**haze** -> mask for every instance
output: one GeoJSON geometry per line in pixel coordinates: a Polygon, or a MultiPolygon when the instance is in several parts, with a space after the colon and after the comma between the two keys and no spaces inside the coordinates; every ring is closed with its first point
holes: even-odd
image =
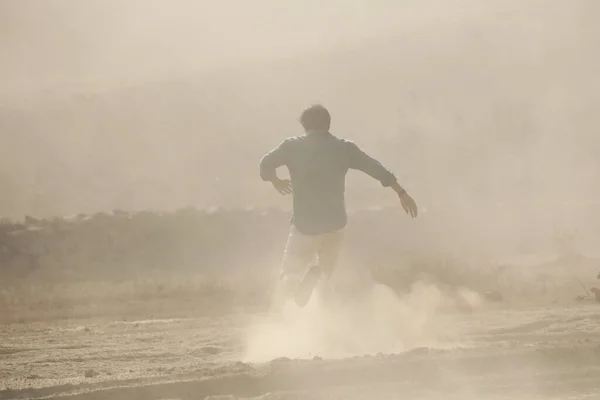
{"type": "Polygon", "coordinates": [[[3,35],[1,39],[5,57],[2,67],[3,77],[3,91],[34,90],[40,88],[79,82],[103,84],[113,86],[119,83],[164,77],[227,65],[235,65],[252,60],[265,60],[290,56],[331,45],[342,40],[374,35],[395,28],[400,21],[407,23],[406,14],[413,13],[418,2],[370,1],[363,0],[353,1],[332,0],[324,4],[318,1],[291,1],[287,2],[267,1],[248,2],[231,0],[218,2],[182,0],[171,2],[157,1],[88,1],[84,2],[54,0],[45,2],[25,1],[7,1],[2,4],[3,35]]]}
{"type": "MultiPolygon", "coordinates": [[[[289,206],[289,199],[276,196],[257,176],[258,158],[286,137],[300,133],[297,116],[304,107],[320,101],[333,112],[333,133],[355,140],[395,172],[425,210],[461,224],[479,222],[478,214],[493,218],[503,203],[512,225],[507,233],[541,219],[549,227],[575,229],[577,217],[589,221],[586,206],[595,201],[598,164],[599,43],[598,6],[594,0],[567,1],[286,1],[66,1],[4,1],[0,6],[2,160],[0,213],[7,217],[46,216],[125,209],[169,210],[187,206],[289,206]]],[[[396,204],[394,197],[360,174],[349,175],[348,202],[350,208],[396,204]]]]}
{"type": "MultiPolygon", "coordinates": [[[[598,399],[600,271],[600,134],[600,0],[0,0],[0,398],[128,399],[132,398],[359,399],[598,399]],[[350,216],[332,279],[320,281],[305,308],[289,301],[276,313],[275,301],[289,226],[290,196],[281,196],[259,177],[260,157],[290,136],[303,133],[297,117],[315,102],[331,111],[333,134],[353,141],[392,171],[420,207],[417,219],[405,215],[396,193],[356,170],[348,172],[346,198],[350,216]]],[[[288,251],[334,245],[336,234],[312,241],[298,235],[288,251]]]]}

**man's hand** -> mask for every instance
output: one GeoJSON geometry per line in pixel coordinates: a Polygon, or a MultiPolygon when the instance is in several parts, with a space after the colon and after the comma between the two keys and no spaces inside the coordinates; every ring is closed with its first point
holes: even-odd
{"type": "Polygon", "coordinates": [[[271,181],[271,182],[274,188],[282,195],[287,195],[291,193],[292,193],[292,188],[291,181],[287,179],[275,179],[271,181]]]}
{"type": "Polygon", "coordinates": [[[416,203],[411,196],[408,195],[408,193],[404,192],[399,195],[401,202],[401,204],[406,213],[410,215],[413,218],[417,217],[418,213],[418,211],[416,203]]]}
{"type": "Polygon", "coordinates": [[[391,188],[396,192],[399,197],[401,201],[402,206],[406,213],[410,215],[413,218],[417,217],[418,213],[416,202],[409,196],[405,189],[403,189],[397,182],[391,183],[391,188]]]}

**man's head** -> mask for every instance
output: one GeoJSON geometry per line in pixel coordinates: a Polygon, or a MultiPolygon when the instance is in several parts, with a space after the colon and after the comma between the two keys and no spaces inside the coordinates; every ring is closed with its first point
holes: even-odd
{"type": "Polygon", "coordinates": [[[313,105],[303,111],[301,115],[299,120],[303,127],[305,131],[329,131],[331,122],[331,118],[329,113],[327,109],[321,105],[313,105]]]}

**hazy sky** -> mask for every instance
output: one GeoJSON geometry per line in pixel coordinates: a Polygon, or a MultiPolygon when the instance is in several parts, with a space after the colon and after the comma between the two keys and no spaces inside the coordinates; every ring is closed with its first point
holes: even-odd
{"type": "Polygon", "coordinates": [[[102,85],[122,81],[150,79],[225,65],[235,65],[247,60],[262,60],[277,57],[285,57],[329,46],[344,40],[350,41],[404,28],[424,21],[433,26],[442,20],[451,20],[456,15],[467,18],[468,12],[481,8],[476,1],[452,0],[284,0],[221,0],[217,1],[195,0],[2,0],[0,4],[0,86],[5,93],[25,91],[77,82],[102,85]]]}
{"type": "MultiPolygon", "coordinates": [[[[541,192],[557,186],[583,192],[594,187],[600,143],[596,138],[600,87],[599,0],[212,0],[0,0],[0,154],[0,189],[9,194],[0,210],[10,214],[35,213],[58,214],[125,206],[136,209],[177,207],[183,204],[213,204],[255,195],[247,204],[264,204],[274,198],[249,172],[266,150],[299,127],[296,121],[299,110],[314,101],[324,102],[334,114],[336,132],[356,141],[382,158],[424,202],[434,201],[440,188],[460,174],[469,196],[493,199],[499,180],[520,188],[516,175],[525,170],[541,192]],[[405,136],[398,137],[399,123],[404,136],[412,130],[416,148],[422,148],[428,162],[403,150],[405,136]],[[210,162],[229,167],[228,175],[207,169],[200,175],[188,172],[210,162]],[[228,148],[243,138],[243,151],[232,153],[228,148]],[[143,187],[123,201],[123,193],[138,184],[143,187]],[[474,161],[465,143],[477,148],[480,156],[474,161]],[[202,70],[233,67],[215,74],[202,74],[202,70]],[[96,94],[74,96],[72,91],[96,94]],[[453,162],[454,173],[443,163],[453,162]],[[198,184],[203,178],[210,189],[198,184]]],[[[375,193],[364,201],[380,202],[375,193]]]]}

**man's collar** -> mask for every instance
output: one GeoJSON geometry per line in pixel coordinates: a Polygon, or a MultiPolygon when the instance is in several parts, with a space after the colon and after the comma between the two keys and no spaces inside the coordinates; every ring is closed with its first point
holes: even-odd
{"type": "Polygon", "coordinates": [[[327,130],[308,130],[307,132],[306,130],[306,135],[323,134],[329,134],[331,133],[327,130]]]}

